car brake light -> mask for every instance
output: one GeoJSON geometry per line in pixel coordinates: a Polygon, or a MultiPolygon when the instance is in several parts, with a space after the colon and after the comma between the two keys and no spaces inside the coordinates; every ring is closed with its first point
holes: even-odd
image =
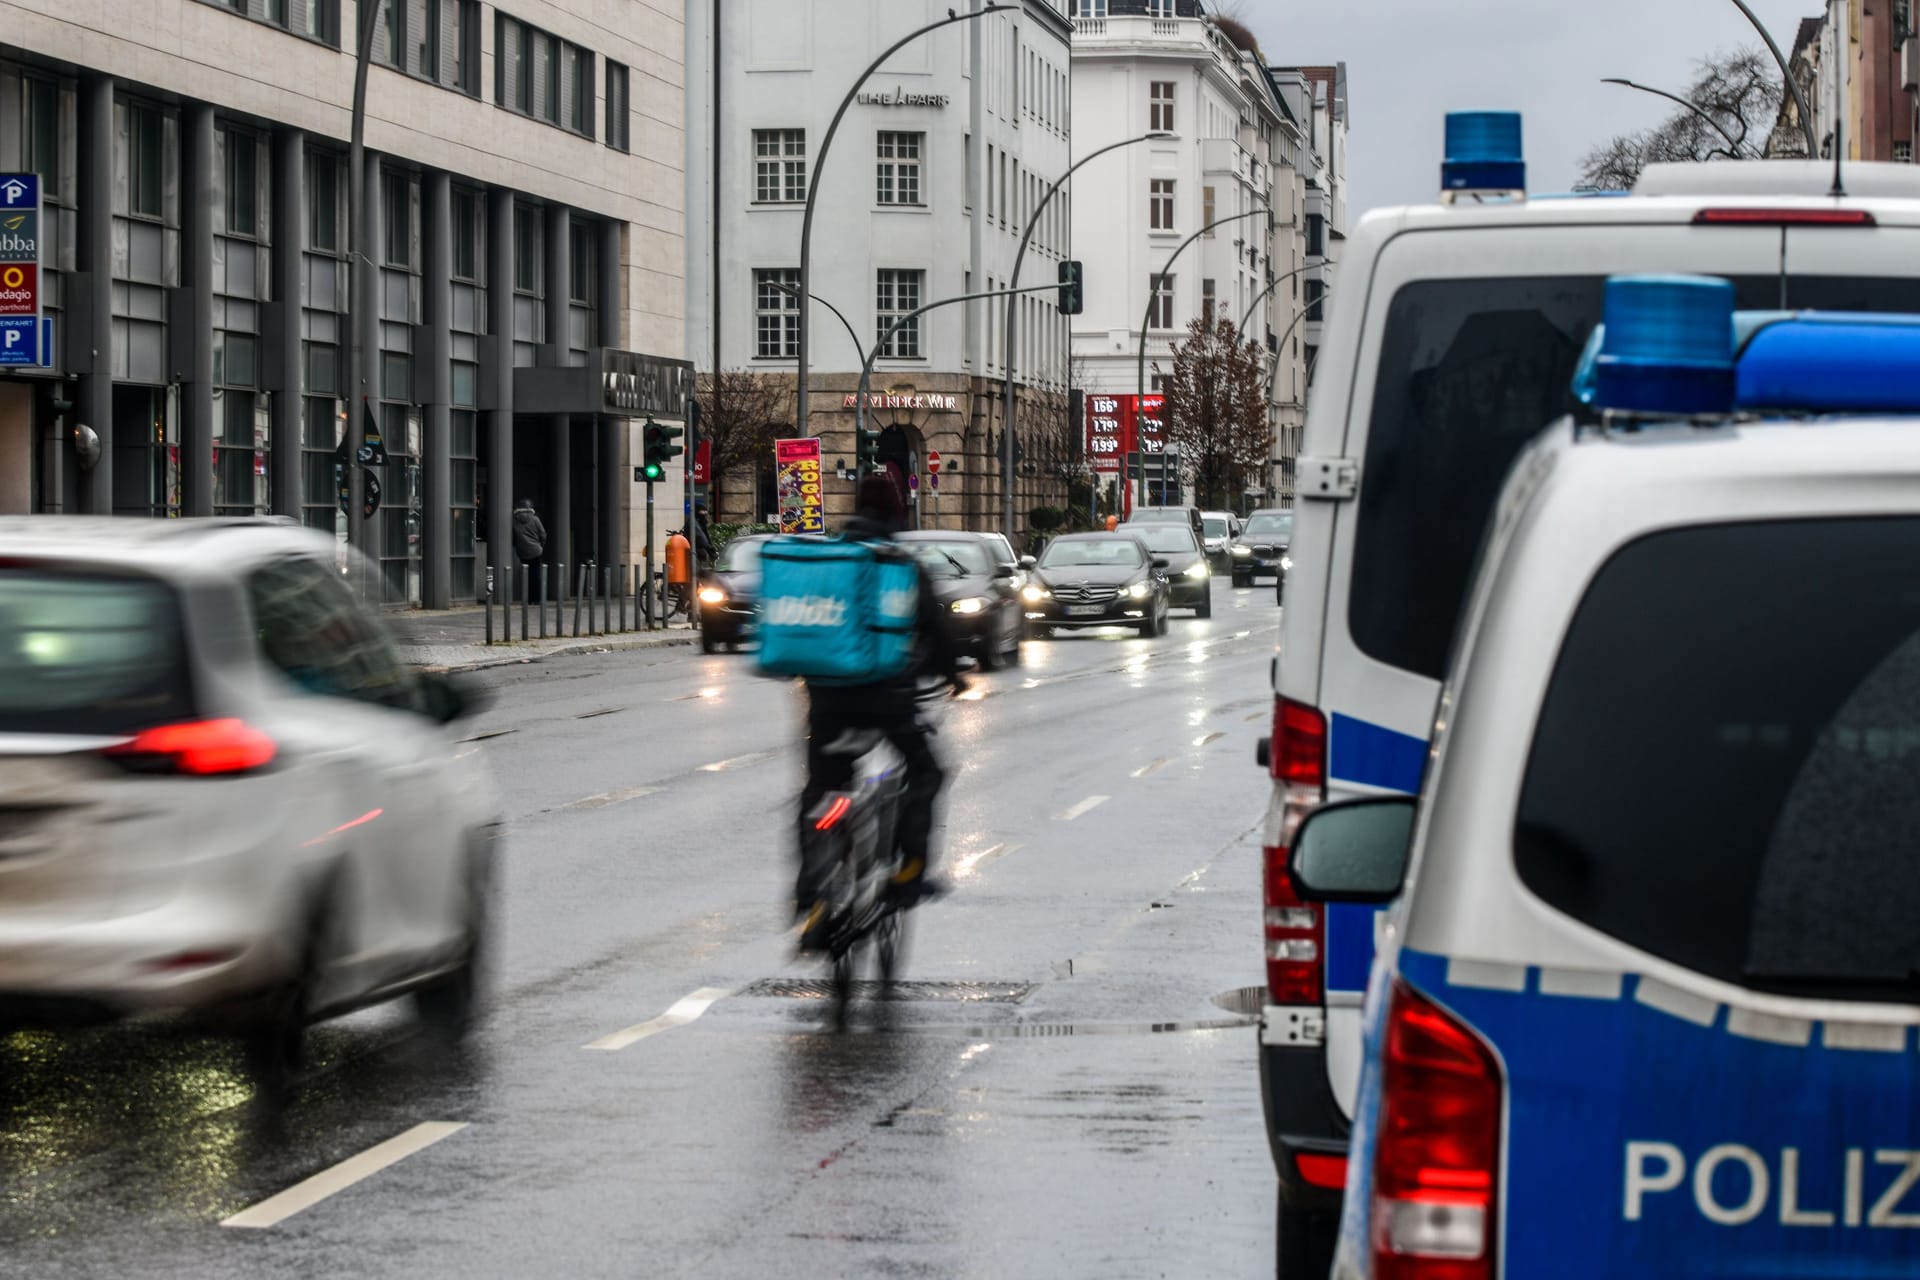
{"type": "Polygon", "coordinates": [[[1346,1156],[1304,1152],[1296,1152],[1294,1156],[1295,1165],[1303,1181],[1309,1185],[1326,1189],[1341,1189],[1345,1186],[1348,1163],[1346,1156]]]}
{"type": "Polygon", "coordinates": [[[1263,886],[1264,949],[1270,1003],[1278,1006],[1319,1004],[1323,994],[1324,954],[1324,921],[1320,908],[1299,898],[1288,871],[1290,837],[1307,812],[1325,800],[1327,746],[1326,719],[1315,707],[1278,697],[1275,709],[1269,768],[1282,787],[1281,843],[1264,849],[1263,886]]]}
{"type": "Polygon", "coordinates": [[[158,726],[141,731],[128,741],[107,749],[104,755],[132,771],[210,776],[244,773],[264,767],[275,759],[278,747],[270,737],[238,719],[228,718],[158,726]]]}
{"type": "Polygon", "coordinates": [[[1502,1100],[1502,1072],[1492,1052],[1470,1028],[1402,982],[1394,982],[1386,1017],[1382,1093],[1372,1201],[1374,1275],[1381,1280],[1490,1280],[1494,1273],[1493,1248],[1502,1100]]]}
{"type": "Polygon", "coordinates": [[[1729,208],[1710,208],[1697,211],[1693,219],[1695,225],[1875,227],[1877,222],[1873,214],[1865,210],[1833,209],[1729,208]]]}

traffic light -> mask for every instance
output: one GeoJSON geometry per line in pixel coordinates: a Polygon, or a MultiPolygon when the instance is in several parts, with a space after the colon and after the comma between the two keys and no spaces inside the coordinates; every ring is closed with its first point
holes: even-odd
{"type": "Polygon", "coordinates": [[[1084,300],[1082,263],[1077,260],[1063,260],[1058,265],[1057,279],[1059,284],[1058,311],[1065,315],[1077,315],[1082,313],[1084,300]]]}
{"type": "Polygon", "coordinates": [[[664,475],[665,464],[683,452],[682,446],[672,442],[683,434],[682,428],[663,425],[649,419],[643,427],[643,456],[642,477],[649,482],[659,481],[664,475]]]}
{"type": "Polygon", "coordinates": [[[881,469],[878,454],[880,437],[878,432],[856,428],[857,444],[857,474],[864,475],[881,469]]]}

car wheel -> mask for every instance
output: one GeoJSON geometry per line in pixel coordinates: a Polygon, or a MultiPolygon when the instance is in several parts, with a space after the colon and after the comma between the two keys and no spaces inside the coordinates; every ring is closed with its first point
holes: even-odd
{"type": "Polygon", "coordinates": [[[1208,618],[1212,617],[1211,597],[1210,592],[1199,601],[1195,608],[1195,617],[1200,618],[1208,618]]]}
{"type": "Polygon", "coordinates": [[[285,1099],[306,1062],[306,1038],[326,957],[342,950],[338,937],[341,872],[330,874],[309,905],[299,928],[295,965],[289,975],[260,994],[255,1011],[240,1035],[247,1068],[260,1092],[271,1100],[285,1099]]]}
{"type": "Polygon", "coordinates": [[[464,924],[459,954],[452,969],[414,992],[415,1012],[425,1027],[438,1038],[448,1044],[458,1042],[469,1031],[484,1001],[484,967],[487,961],[492,870],[490,857],[484,842],[477,842],[465,859],[462,887],[465,900],[464,924]]]}
{"type": "Polygon", "coordinates": [[[718,648],[718,643],[709,635],[703,631],[700,642],[702,652],[709,655],[714,654],[718,648]]]}
{"type": "Polygon", "coordinates": [[[1276,1273],[1280,1278],[1325,1276],[1331,1271],[1338,1238],[1339,1219],[1335,1214],[1294,1209],[1281,1202],[1276,1211],[1276,1273]]]}
{"type": "Polygon", "coordinates": [[[1238,573],[1233,573],[1231,580],[1232,587],[1236,589],[1243,589],[1251,587],[1252,581],[1251,576],[1238,573]]]}
{"type": "Polygon", "coordinates": [[[1157,622],[1154,618],[1150,617],[1137,625],[1138,634],[1143,638],[1150,639],[1159,634],[1157,622]]]}

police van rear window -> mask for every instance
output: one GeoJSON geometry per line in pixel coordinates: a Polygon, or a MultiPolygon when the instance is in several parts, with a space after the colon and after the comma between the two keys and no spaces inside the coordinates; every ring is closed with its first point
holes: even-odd
{"type": "Polygon", "coordinates": [[[1557,909],[1636,948],[1711,977],[1779,994],[1870,1000],[1920,1001],[1920,557],[1920,518],[1876,518],[1739,524],[1689,528],[1649,536],[1619,551],[1597,575],[1568,630],[1534,735],[1514,831],[1516,868],[1527,888],[1557,909]]]}
{"type": "MultiPolygon", "coordinates": [[[[1362,470],[1349,616],[1352,638],[1363,652],[1387,664],[1437,679],[1442,675],[1489,515],[1514,457],[1541,428],[1576,409],[1569,388],[1577,358],[1602,313],[1603,276],[1436,280],[1408,284],[1395,295],[1388,310],[1362,470]]],[[[1777,274],[1735,278],[1738,306],[1920,312],[1920,279],[1790,276],[1784,294],[1777,274]]]]}

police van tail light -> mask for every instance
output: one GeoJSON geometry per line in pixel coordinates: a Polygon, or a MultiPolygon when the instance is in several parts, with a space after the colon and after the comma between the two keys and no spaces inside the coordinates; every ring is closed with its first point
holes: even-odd
{"type": "Polygon", "coordinates": [[[1383,1087],[1372,1202],[1374,1275],[1380,1280],[1490,1280],[1495,1271],[1493,1253],[1503,1085],[1501,1069],[1491,1050],[1470,1028],[1405,984],[1396,981],[1390,995],[1383,1060],[1383,1087]]]}
{"type": "Polygon", "coordinates": [[[1265,955],[1270,1003],[1277,1005],[1319,1004],[1322,998],[1324,969],[1324,918],[1319,906],[1303,901],[1296,893],[1287,870],[1292,834],[1310,810],[1325,800],[1327,773],[1327,720],[1318,709],[1284,698],[1277,698],[1270,753],[1270,771],[1282,788],[1281,844],[1265,848],[1263,918],[1265,955]]]}

